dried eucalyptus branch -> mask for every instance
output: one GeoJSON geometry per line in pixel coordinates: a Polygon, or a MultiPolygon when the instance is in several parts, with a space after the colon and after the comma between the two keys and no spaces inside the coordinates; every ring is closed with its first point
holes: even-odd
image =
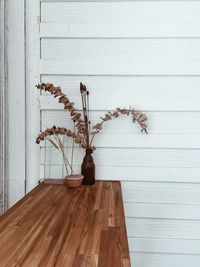
{"type": "Polygon", "coordinates": [[[73,138],[74,142],[78,144],[83,148],[86,148],[87,146],[87,144],[85,142],[84,138],[83,138],[75,133],[68,129],[63,127],[59,127],[53,126],[52,128],[48,128],[44,131],[39,134],[36,140],[37,145],[38,144],[42,141],[48,136],[55,135],[65,135],[69,137],[73,138]]]}
{"type": "Polygon", "coordinates": [[[42,83],[35,86],[40,90],[47,91],[53,95],[54,95],[54,98],[58,97],[59,99],[59,103],[61,103],[64,105],[64,109],[70,112],[70,115],[73,121],[75,121],[77,130],[78,130],[78,133],[81,133],[85,135],[86,130],[85,127],[84,121],[82,120],[81,115],[74,106],[74,102],[70,102],[69,98],[63,93],[62,92],[60,87],[56,87],[52,84],[48,83],[42,83]]]}
{"type": "Polygon", "coordinates": [[[136,122],[140,125],[142,129],[141,131],[143,132],[143,130],[146,134],[148,133],[147,128],[147,122],[146,124],[147,119],[146,115],[143,113],[134,109],[128,108],[130,109],[122,108],[124,109],[118,108],[112,112],[110,111],[103,116],[105,117],[100,117],[102,121],[91,127],[96,130],[91,134],[92,136],[91,140],[90,145],[92,145],[93,140],[96,134],[103,128],[103,123],[106,121],[114,119],[112,118],[117,118],[121,115],[125,115],[129,116],[131,113],[133,123],[136,122]]]}

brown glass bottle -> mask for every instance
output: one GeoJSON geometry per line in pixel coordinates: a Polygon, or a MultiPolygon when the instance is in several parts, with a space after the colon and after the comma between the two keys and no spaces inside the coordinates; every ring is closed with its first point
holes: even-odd
{"type": "Polygon", "coordinates": [[[86,149],[86,152],[84,157],[83,162],[81,166],[81,174],[85,176],[84,177],[82,184],[85,185],[91,185],[95,183],[95,166],[92,155],[92,150],[90,149],[86,149]]]}

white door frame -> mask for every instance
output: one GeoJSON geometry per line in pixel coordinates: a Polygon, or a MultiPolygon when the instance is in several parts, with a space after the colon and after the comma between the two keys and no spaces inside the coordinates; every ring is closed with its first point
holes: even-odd
{"type": "Polygon", "coordinates": [[[28,192],[34,188],[38,183],[40,179],[40,146],[36,144],[35,140],[37,136],[40,131],[40,92],[36,89],[35,85],[41,82],[40,79],[40,4],[41,4],[40,0],[26,0],[26,65],[26,107],[26,134],[27,138],[26,149],[27,158],[26,165],[26,173],[27,177],[26,188],[26,192],[28,192]]]}
{"type": "Polygon", "coordinates": [[[8,140],[7,136],[8,126],[8,112],[7,89],[7,59],[6,40],[7,36],[6,27],[6,16],[7,10],[6,5],[4,0],[0,0],[0,48],[1,46],[0,53],[0,214],[4,212],[7,208],[8,204],[8,196],[7,192],[8,188],[7,184],[8,180],[8,163],[7,159],[8,153],[8,140]]]}
{"type": "Polygon", "coordinates": [[[9,178],[8,183],[8,205],[11,206],[25,195],[26,191],[26,142],[26,93],[25,81],[26,83],[25,69],[25,0],[19,0],[15,1],[11,0],[4,0],[7,2],[8,14],[8,60],[8,88],[9,112],[9,125],[8,134],[9,138],[8,159],[9,178]]]}
{"type": "Polygon", "coordinates": [[[2,211],[4,211],[25,195],[26,169],[26,135],[25,131],[26,111],[25,72],[25,0],[19,0],[15,1],[11,0],[0,0],[1,6],[1,26],[0,30],[1,40],[1,123],[1,170],[0,176],[1,183],[0,187],[3,195],[3,199],[2,211]]]}

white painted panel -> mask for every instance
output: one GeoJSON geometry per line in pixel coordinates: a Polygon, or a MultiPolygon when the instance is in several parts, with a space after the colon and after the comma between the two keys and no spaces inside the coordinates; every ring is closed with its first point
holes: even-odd
{"type": "Polygon", "coordinates": [[[81,76],[59,75],[54,76],[50,75],[42,75],[41,80],[43,82],[49,82],[61,86],[63,92],[69,96],[70,98],[76,96],[80,96],[80,82],[82,82],[86,85],[89,90],[91,95],[96,96],[112,96],[114,95],[120,97],[128,96],[133,97],[167,97],[200,97],[200,76],[120,76],[87,76],[79,75],[81,76]]]}
{"type": "MultiPolygon", "coordinates": [[[[200,201],[200,184],[180,183],[171,183],[143,182],[122,182],[122,186],[124,199],[125,202],[140,202],[153,203],[184,204],[199,205],[200,201]]],[[[132,227],[131,224],[132,221],[130,219],[130,227],[132,227]]],[[[199,228],[200,226],[200,220],[199,222],[199,228]]],[[[199,233],[200,235],[200,230],[199,233]]]]}
{"type": "Polygon", "coordinates": [[[146,238],[139,238],[135,237],[137,238],[129,238],[129,248],[131,252],[139,252],[160,253],[164,253],[185,254],[195,254],[199,255],[200,253],[200,240],[172,239],[166,239],[146,238]]]}
{"type": "Polygon", "coordinates": [[[91,24],[87,23],[40,23],[40,37],[43,38],[106,38],[161,38],[166,37],[170,38],[185,37],[200,37],[200,23],[196,22],[197,23],[187,23],[182,22],[176,23],[165,22],[159,23],[156,22],[152,23],[143,23],[137,22],[139,23],[95,23],[91,24]]]}
{"type": "Polygon", "coordinates": [[[124,205],[125,211],[125,216],[128,217],[135,217],[150,218],[181,219],[196,220],[200,220],[200,205],[186,205],[164,204],[138,203],[126,203],[125,201],[124,205]]]}
{"type": "Polygon", "coordinates": [[[139,134],[115,134],[113,137],[113,134],[100,134],[100,132],[98,138],[95,139],[93,143],[98,149],[98,147],[105,148],[114,148],[112,147],[119,148],[174,148],[193,148],[195,149],[200,148],[200,142],[199,135],[190,135],[168,134],[139,134]]]}
{"type": "MultiPolygon", "coordinates": [[[[200,142],[199,135],[189,135],[167,134],[147,134],[147,135],[143,133],[141,134],[120,134],[116,133],[115,135],[111,134],[104,133],[104,134],[99,133],[98,135],[99,136],[94,139],[93,145],[97,148],[124,148],[122,149],[129,148],[127,149],[136,148],[176,148],[174,149],[179,148],[183,149],[185,148],[189,149],[193,148],[195,149],[200,148],[200,142]]],[[[71,140],[68,140],[69,144],[73,144],[71,140]]]]}
{"type": "Polygon", "coordinates": [[[175,60],[167,61],[115,61],[114,63],[109,61],[101,61],[101,64],[97,64],[97,62],[93,61],[66,61],[44,60],[40,60],[40,74],[59,75],[200,75],[200,61],[186,61],[188,60],[180,61],[173,61],[175,60]]]}
{"type": "MultiPolygon", "coordinates": [[[[200,111],[200,97],[167,97],[169,98],[163,97],[133,97],[127,96],[119,97],[114,95],[106,97],[104,96],[96,96],[90,95],[90,110],[113,110],[119,107],[123,108],[124,107],[129,108],[130,106],[135,108],[135,109],[147,111],[200,111]]],[[[41,95],[40,100],[41,110],[49,109],[47,110],[52,109],[56,110],[63,109],[64,106],[61,104],[51,96],[47,96],[41,95]]],[[[81,100],[80,96],[78,97],[74,97],[70,100],[77,104],[74,106],[78,109],[81,109],[81,100]]]]}
{"type": "Polygon", "coordinates": [[[9,201],[8,206],[10,207],[12,206],[24,196],[25,192],[24,187],[25,185],[24,180],[21,180],[20,177],[12,178],[14,179],[9,179],[8,182],[8,191],[9,201]]]}
{"type": "Polygon", "coordinates": [[[200,45],[200,39],[126,39],[41,39],[41,59],[46,60],[65,61],[89,61],[87,62],[94,61],[99,64],[108,61],[113,63],[111,64],[120,64],[121,61],[126,63],[130,62],[151,61],[160,63],[163,61],[196,61],[200,59],[200,53],[199,49],[200,45]]]}
{"type": "Polygon", "coordinates": [[[126,218],[127,229],[129,237],[136,237],[163,238],[168,238],[195,239],[199,240],[200,238],[200,221],[184,220],[172,220],[154,219],[132,218],[126,218]]]}
{"type": "Polygon", "coordinates": [[[102,23],[133,22],[168,22],[168,21],[176,23],[177,22],[199,22],[200,4],[198,1],[129,1],[124,2],[73,2],[45,2],[41,4],[41,18],[42,22],[53,22],[60,23],[58,22],[73,23],[98,23],[102,23]]]}
{"type": "MultiPolygon", "coordinates": [[[[98,148],[93,154],[94,159],[96,164],[99,165],[118,167],[126,167],[130,166],[139,167],[148,167],[173,168],[171,167],[180,168],[199,168],[200,150],[198,149],[155,149],[151,148],[143,149],[137,148],[133,149],[113,148],[98,148]]],[[[58,152],[56,152],[54,147],[49,146],[47,149],[47,161],[54,165],[60,164],[60,157],[58,157],[58,152]]],[[[80,148],[76,148],[74,154],[75,164],[81,164],[84,153],[84,150],[80,148]]],[[[42,164],[44,160],[44,148],[42,148],[41,160],[42,164]]],[[[66,149],[66,154],[71,153],[71,150],[66,149]]],[[[41,145],[42,147],[46,144],[42,141],[41,145]]],[[[173,171],[172,176],[174,176],[177,174],[173,171]]]]}
{"type": "Polygon", "coordinates": [[[167,254],[157,253],[159,254],[153,253],[131,253],[131,260],[132,266],[139,267],[151,267],[149,266],[156,267],[183,267],[199,267],[200,257],[200,255],[192,255],[188,254],[184,255],[171,254],[167,254]]]}
{"type": "MultiPolygon", "coordinates": [[[[63,165],[58,166],[46,165],[40,165],[40,179],[44,180],[45,179],[63,179],[67,174],[65,169],[63,165]]],[[[74,169],[74,173],[80,173],[81,168],[79,167],[74,166],[73,171],[74,169]]]]}
{"type": "MultiPolygon", "coordinates": [[[[175,134],[200,134],[200,123],[196,123],[200,120],[200,112],[145,112],[148,117],[148,129],[150,133],[157,134],[162,134],[166,133],[175,134]],[[187,126],[185,125],[187,121],[187,126]]],[[[41,115],[42,121],[42,129],[56,125],[65,126],[66,128],[73,129],[73,123],[69,115],[69,113],[64,110],[60,111],[54,110],[44,110],[41,115]]],[[[140,134],[137,127],[133,127],[132,123],[130,122],[130,118],[126,116],[122,116],[105,124],[103,130],[102,128],[102,133],[113,133],[111,134],[120,133],[134,133],[140,134]]],[[[99,121],[100,116],[104,115],[106,111],[90,111],[90,117],[91,125],[93,125],[99,121]]]]}
{"type": "MultiPolygon", "coordinates": [[[[110,180],[133,181],[143,181],[148,182],[146,181],[169,182],[177,182],[200,183],[200,168],[176,168],[154,167],[137,167],[113,166],[99,165],[95,164],[96,166],[96,179],[105,180],[110,180]]],[[[51,161],[53,161],[53,157],[52,160],[47,162],[44,167],[44,163],[41,166],[41,178],[44,178],[44,168],[46,169],[46,177],[51,178],[58,179],[63,177],[61,159],[58,165],[54,165],[51,161]]],[[[74,170],[76,173],[80,173],[81,165],[74,165],[74,170]]]]}

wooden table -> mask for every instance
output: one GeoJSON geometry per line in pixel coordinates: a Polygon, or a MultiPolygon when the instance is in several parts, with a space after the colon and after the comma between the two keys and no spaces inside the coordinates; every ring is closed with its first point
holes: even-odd
{"type": "Polygon", "coordinates": [[[3,267],[25,266],[29,267],[42,266],[49,267],[53,266],[80,267],[130,267],[130,262],[124,214],[120,182],[102,181],[98,181],[92,186],[84,186],[74,189],[67,188],[63,185],[55,185],[41,183],[37,187],[3,215],[0,218],[0,266],[3,267]]]}

